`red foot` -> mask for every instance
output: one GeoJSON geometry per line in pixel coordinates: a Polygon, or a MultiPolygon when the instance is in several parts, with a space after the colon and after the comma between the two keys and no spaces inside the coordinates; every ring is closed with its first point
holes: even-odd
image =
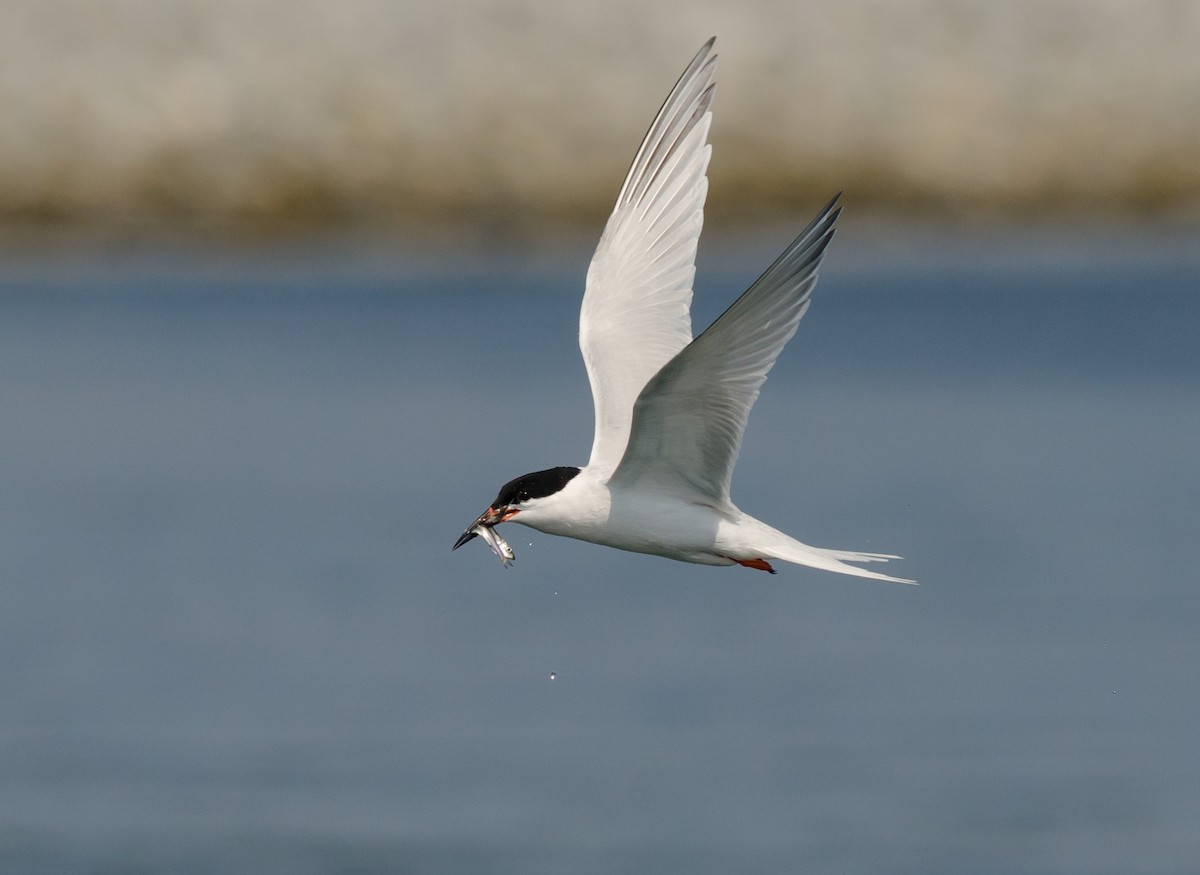
{"type": "Polygon", "coordinates": [[[731,557],[739,565],[757,570],[764,571],[774,574],[777,573],[767,561],[761,558],[755,559],[738,559],[731,557]]]}

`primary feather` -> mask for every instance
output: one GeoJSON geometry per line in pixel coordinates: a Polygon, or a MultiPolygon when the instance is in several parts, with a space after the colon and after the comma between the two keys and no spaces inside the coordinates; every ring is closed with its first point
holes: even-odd
{"type": "Polygon", "coordinates": [[[595,437],[588,465],[613,470],[625,451],[635,398],[652,376],[692,340],[690,312],[696,248],[702,225],[707,183],[705,174],[711,150],[707,143],[715,66],[712,39],[696,55],[660,109],[633,162],[589,267],[580,317],[579,342],[592,389],[595,413],[595,437]]]}
{"type": "Polygon", "coordinates": [[[808,308],[823,254],[834,233],[834,224],[840,212],[836,196],[771,266],[711,326],[663,366],[641,391],[635,404],[627,449],[611,480],[614,485],[640,484],[708,503],[720,512],[730,510],[729,487],[749,413],[767,374],[808,308]]]}

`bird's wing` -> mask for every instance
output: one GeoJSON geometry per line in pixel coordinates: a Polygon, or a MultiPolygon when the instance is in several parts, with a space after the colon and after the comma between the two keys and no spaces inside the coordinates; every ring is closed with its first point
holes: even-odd
{"type": "Polygon", "coordinates": [[[694,58],[659,111],[635,157],[589,268],[580,317],[580,345],[592,389],[595,412],[595,435],[589,465],[613,470],[625,451],[636,397],[653,375],[691,340],[690,308],[695,255],[707,187],[706,170],[711,150],[707,143],[716,56],[712,52],[714,40],[709,40],[694,58]]]}
{"type": "Polygon", "coordinates": [[[840,212],[836,196],[775,262],[722,316],[672,359],[648,383],[636,401],[628,447],[611,480],[614,486],[633,486],[668,492],[727,511],[732,507],[729,500],[730,481],[750,409],[779,353],[794,333],[809,304],[824,251],[834,233],[834,224],[840,212]]]}

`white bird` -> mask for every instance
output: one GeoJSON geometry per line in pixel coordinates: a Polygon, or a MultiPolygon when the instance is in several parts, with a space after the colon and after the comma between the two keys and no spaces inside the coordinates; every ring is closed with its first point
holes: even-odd
{"type": "Polygon", "coordinates": [[[491,528],[511,520],[545,533],[705,565],[740,565],[774,573],[773,559],[851,575],[905,583],[913,582],[847,564],[900,558],[892,555],[818,548],[807,545],[740,511],[730,500],[730,481],[749,413],[768,372],[809,306],[819,266],[840,212],[836,196],[755,283],[706,330],[692,339],[690,312],[695,253],[702,224],[715,68],[714,37],[701,48],[667,98],[637,152],[589,267],[580,317],[579,340],[594,398],[595,435],[586,467],[558,467],[525,475],[504,484],[495,500],[457,540],[454,550],[480,533],[505,564],[513,558],[511,549],[491,528]]]}

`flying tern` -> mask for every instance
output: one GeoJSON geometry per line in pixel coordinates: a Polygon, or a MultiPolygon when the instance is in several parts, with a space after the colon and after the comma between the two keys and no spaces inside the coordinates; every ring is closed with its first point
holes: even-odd
{"type": "Polygon", "coordinates": [[[848,564],[886,561],[899,556],[811,547],[740,511],[729,498],[731,477],[751,408],[768,373],[807,310],[820,265],[841,209],[835,196],[771,266],[711,325],[693,340],[690,313],[695,254],[702,223],[715,70],[714,37],[700,49],[666,99],[635,156],[590,265],[580,315],[579,341],[593,395],[596,432],[586,467],[557,467],[521,476],[505,484],[488,507],[457,540],[453,550],[481,535],[506,566],[514,553],[492,527],[512,520],[542,532],[704,565],[738,565],[774,573],[771,561],[779,560],[850,575],[906,583],[912,582],[848,564]]]}

